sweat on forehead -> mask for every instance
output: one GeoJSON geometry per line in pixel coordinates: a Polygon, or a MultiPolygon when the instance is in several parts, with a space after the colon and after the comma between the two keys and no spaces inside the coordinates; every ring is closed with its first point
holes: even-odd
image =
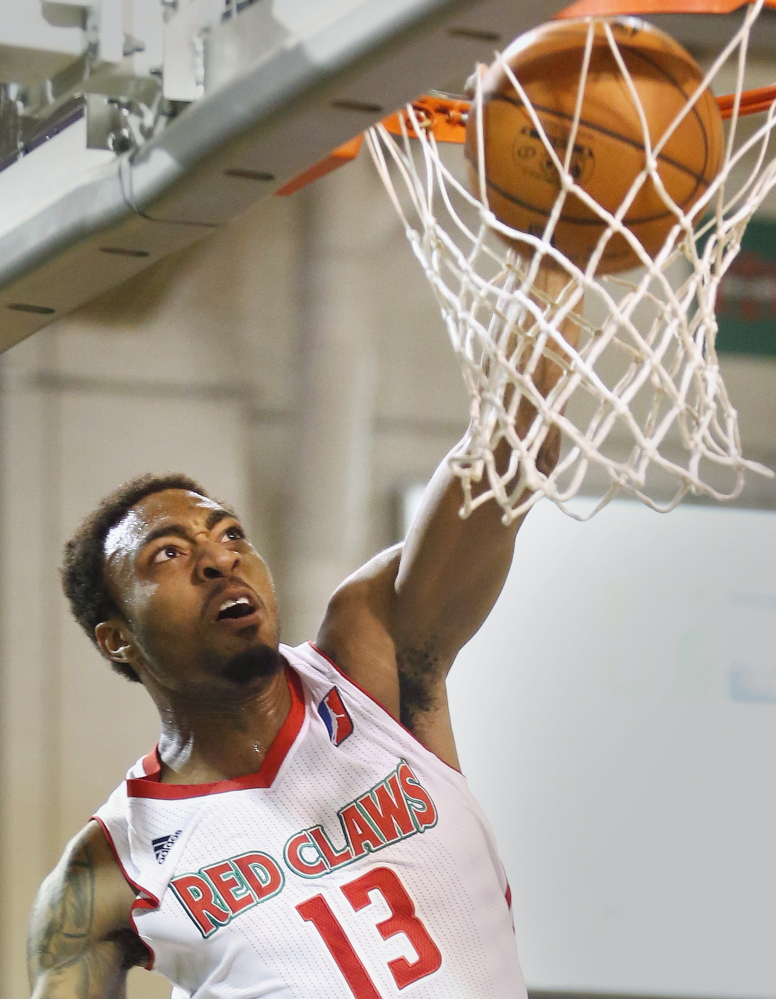
{"type": "Polygon", "coordinates": [[[236,516],[230,508],[198,493],[182,489],[167,489],[144,497],[126,511],[122,518],[107,532],[104,543],[104,555],[107,562],[135,552],[153,537],[160,536],[168,526],[189,526],[192,530],[201,529],[209,530],[222,519],[236,516]]]}

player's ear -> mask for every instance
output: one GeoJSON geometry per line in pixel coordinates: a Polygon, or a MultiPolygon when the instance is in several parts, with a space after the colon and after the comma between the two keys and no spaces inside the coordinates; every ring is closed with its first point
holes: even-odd
{"type": "Polygon", "coordinates": [[[95,628],[95,638],[100,649],[105,656],[114,663],[131,664],[136,656],[137,650],[126,623],[116,618],[97,624],[95,628]]]}

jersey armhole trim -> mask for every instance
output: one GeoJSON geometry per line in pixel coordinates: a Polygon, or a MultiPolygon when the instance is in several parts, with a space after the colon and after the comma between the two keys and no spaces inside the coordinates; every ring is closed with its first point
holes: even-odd
{"type": "Polygon", "coordinates": [[[465,778],[461,770],[444,760],[422,743],[420,739],[411,731],[360,684],[340,668],[335,661],[313,643],[309,641],[310,648],[333,667],[337,673],[351,684],[372,702],[375,706],[414,740],[420,746],[437,760],[455,773],[465,778]]]}
{"type": "Polygon", "coordinates": [[[120,858],[112,836],[106,824],[102,818],[95,814],[91,818],[98,823],[104,834],[123,877],[134,890],[139,893],[130,908],[129,918],[133,931],[149,953],[149,960],[145,966],[146,970],[153,970],[156,958],[153,948],[142,938],[137,928],[134,916],[135,910],[154,910],[159,908],[160,900],[151,892],[135,881],[127,872],[120,858]]]}

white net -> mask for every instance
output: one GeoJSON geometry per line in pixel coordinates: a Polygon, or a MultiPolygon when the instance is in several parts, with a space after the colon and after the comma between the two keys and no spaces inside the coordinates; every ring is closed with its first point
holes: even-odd
{"type": "MultiPolygon", "coordinates": [[[[604,209],[580,186],[573,156],[582,105],[580,98],[562,149],[504,59],[497,56],[558,174],[558,196],[542,233],[520,233],[501,222],[487,205],[482,118],[477,129],[479,189],[475,197],[463,176],[461,147],[438,144],[424,109],[408,105],[398,135],[378,125],[367,136],[372,157],[400,216],[413,249],[435,293],[471,397],[471,430],[467,446],[452,462],[464,488],[464,515],[493,497],[509,523],[544,495],[575,517],[574,498],[581,492],[599,495],[594,513],[620,491],[632,495],[661,512],[671,509],[690,491],[723,500],[740,495],[746,469],[769,475],[769,470],[742,457],[736,413],[723,386],[715,346],[715,304],[721,280],[738,252],[744,227],[776,181],[776,102],[748,119],[739,114],[740,93],[745,89],[747,45],[761,2],[748,6],[733,37],[709,67],[701,84],[663,136],[650,138],[645,113],[609,21],[587,19],[589,42],[602,31],[624,76],[644,127],[645,164],[616,211],[604,209]],[[723,165],[702,196],[684,211],[671,197],[657,169],[661,150],[704,91],[733,72],[736,92],[725,129],[723,165]],[[588,260],[576,264],[554,246],[553,232],[569,195],[577,196],[600,220],[600,237],[588,260]],[[646,183],[652,183],[672,217],[670,230],[658,250],[650,253],[624,221],[629,206],[646,183]],[[641,266],[624,274],[600,274],[600,263],[611,239],[624,239],[641,266]],[[545,458],[560,433],[561,451],[555,466],[545,458]],[[557,377],[546,380],[548,362],[557,377]]],[[[482,115],[482,98],[478,93],[470,113],[482,115]]],[[[587,64],[583,64],[579,93],[584,92],[587,64]]]]}

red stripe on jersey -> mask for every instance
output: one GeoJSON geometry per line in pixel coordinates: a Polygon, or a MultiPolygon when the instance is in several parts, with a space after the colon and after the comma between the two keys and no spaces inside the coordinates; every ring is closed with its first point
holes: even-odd
{"type": "Polygon", "coordinates": [[[130,877],[122,863],[112,837],[104,821],[99,817],[95,815],[91,818],[98,823],[101,828],[123,877],[136,892],[141,893],[131,905],[129,917],[132,929],[149,952],[149,960],[145,966],[148,971],[153,970],[156,957],[153,949],[139,934],[134,917],[135,909],[155,910],[159,908],[161,902],[155,895],[140,885],[130,877]]]}
{"type": "Polygon", "coordinates": [[[258,771],[237,778],[199,784],[160,784],[161,762],[157,748],[143,760],[143,765],[147,776],[127,779],[127,796],[134,797],[170,800],[196,797],[238,790],[270,787],[274,780],[287,754],[300,732],[305,714],[304,695],[300,678],[292,668],[286,667],[286,675],[291,696],[291,706],[288,715],[271,745],[258,771]]]}
{"type": "Polygon", "coordinates": [[[141,764],[145,776],[148,776],[160,770],[160,763],[156,746],[141,760],[141,764]]]}

